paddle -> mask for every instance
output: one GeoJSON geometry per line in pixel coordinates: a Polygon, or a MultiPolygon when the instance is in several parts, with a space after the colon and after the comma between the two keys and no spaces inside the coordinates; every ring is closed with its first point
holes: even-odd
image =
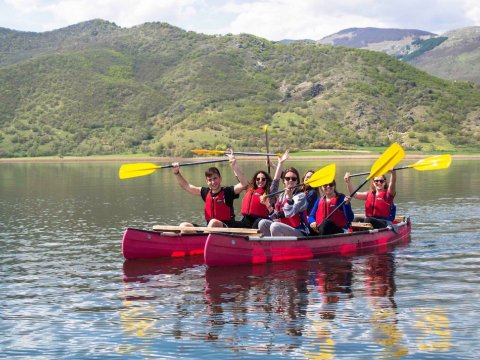
{"type": "MultiPolygon", "coordinates": [[[[390,170],[397,164],[402,160],[405,155],[403,148],[397,143],[393,143],[376,161],[372,166],[371,170],[368,177],[349,195],[351,198],[371,179],[375,177],[383,175],[390,170]]],[[[342,207],[346,200],[344,199],[322,222],[322,224],[327,220],[341,207],[342,207]]]]}
{"type": "Polygon", "coordinates": [[[195,232],[214,233],[231,233],[253,235],[260,234],[260,230],[251,228],[234,228],[212,227],[202,227],[180,226],[158,225],[153,225],[152,229],[155,231],[159,231],[163,232],[168,231],[177,232],[179,231],[197,233],[195,232]]]}
{"type": "MultiPolygon", "coordinates": [[[[223,150],[216,150],[198,149],[194,149],[196,150],[191,150],[194,154],[201,155],[221,155],[228,154],[231,153],[223,150]]],[[[241,155],[260,156],[266,156],[264,155],[271,156],[275,156],[279,157],[283,155],[279,153],[276,154],[274,153],[250,152],[240,152],[234,151],[233,154],[241,155]]]]}
{"type": "MultiPolygon", "coordinates": [[[[148,175],[154,172],[155,170],[163,168],[172,168],[174,165],[164,165],[162,166],[151,163],[135,163],[131,164],[125,164],[120,167],[119,172],[119,179],[125,179],[143,176],[148,175]]],[[[202,161],[185,163],[180,163],[179,166],[185,166],[203,164],[218,162],[222,162],[229,161],[229,158],[224,159],[206,160],[202,161]]]]}
{"type": "MultiPolygon", "coordinates": [[[[444,169],[450,166],[452,160],[450,155],[440,155],[420,160],[413,164],[405,166],[395,168],[392,170],[400,170],[405,169],[412,168],[419,171],[436,170],[444,169]]],[[[370,174],[368,172],[352,174],[351,173],[350,177],[360,176],[370,174]]]]}
{"type": "Polygon", "coordinates": [[[268,174],[270,174],[270,161],[268,153],[269,153],[269,144],[268,129],[268,125],[266,125],[264,126],[265,136],[266,143],[267,159],[267,166],[268,174]]]}
{"type": "MultiPolygon", "coordinates": [[[[313,173],[311,177],[306,181],[304,183],[300,183],[289,188],[294,188],[299,187],[305,184],[309,185],[313,188],[319,187],[326,184],[331,183],[335,177],[336,165],[332,163],[313,173]]],[[[285,189],[266,195],[266,197],[271,197],[276,195],[285,191],[285,189]]]]}

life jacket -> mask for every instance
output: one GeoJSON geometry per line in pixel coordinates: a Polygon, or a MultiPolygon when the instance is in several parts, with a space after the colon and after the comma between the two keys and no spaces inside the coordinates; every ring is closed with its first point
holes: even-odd
{"type": "Polygon", "coordinates": [[[249,216],[253,216],[266,218],[268,215],[268,211],[266,206],[260,202],[260,198],[264,193],[264,189],[259,188],[255,189],[250,188],[247,191],[242,201],[241,210],[242,215],[249,216]]]}
{"type": "MultiPolygon", "coordinates": [[[[279,221],[292,227],[298,229],[304,230],[305,228],[308,229],[308,227],[306,224],[305,219],[307,218],[307,214],[306,211],[301,211],[303,212],[297,213],[291,217],[290,218],[282,217],[278,219],[279,221]]],[[[287,200],[286,196],[282,202],[280,198],[276,203],[275,206],[276,211],[282,211],[282,210],[288,199],[287,200]]]]}
{"type": "MultiPolygon", "coordinates": [[[[324,196],[320,199],[315,216],[315,221],[319,226],[323,221],[344,199],[340,200],[340,196],[337,195],[328,202],[326,201],[326,197],[324,196]]],[[[339,226],[339,227],[346,228],[348,227],[348,223],[342,207],[340,207],[329,219],[339,226]]]]}
{"type": "Polygon", "coordinates": [[[230,221],[234,219],[234,211],[233,204],[230,205],[226,203],[225,194],[224,188],[222,187],[219,193],[212,197],[212,192],[208,190],[205,200],[204,214],[207,222],[214,218],[221,221],[230,221]]]}
{"type": "Polygon", "coordinates": [[[374,217],[389,220],[391,216],[392,209],[393,203],[393,196],[389,196],[388,192],[386,191],[377,192],[369,191],[367,197],[365,204],[365,216],[370,217],[374,217]]]}

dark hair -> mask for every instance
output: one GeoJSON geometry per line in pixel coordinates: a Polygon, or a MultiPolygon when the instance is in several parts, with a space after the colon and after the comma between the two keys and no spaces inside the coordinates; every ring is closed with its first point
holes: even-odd
{"type": "MultiPolygon", "coordinates": [[[[319,196],[319,192],[320,193],[318,188],[312,188],[309,184],[305,184],[301,187],[302,191],[303,191],[307,193],[311,190],[315,191],[319,196]]],[[[305,180],[305,176],[309,173],[312,173],[312,176],[315,172],[315,171],[310,169],[305,172],[302,178],[302,182],[306,181],[305,180]]]]}
{"type": "MultiPolygon", "coordinates": [[[[288,172],[292,172],[296,174],[297,179],[297,183],[300,183],[300,177],[299,173],[297,169],[293,167],[288,167],[290,168],[285,169],[282,174],[282,180],[284,180],[285,176],[288,172]]],[[[296,189],[295,187],[294,193],[298,192],[299,191],[298,186],[296,189]]]]}
{"type": "Polygon", "coordinates": [[[261,174],[265,176],[266,180],[265,187],[264,186],[265,192],[266,193],[268,193],[272,180],[271,176],[266,172],[262,170],[256,171],[249,183],[248,188],[255,189],[259,188],[258,187],[256,183],[256,179],[259,174],[261,174]]]}
{"type": "Polygon", "coordinates": [[[205,172],[205,177],[211,177],[211,176],[216,174],[217,175],[220,177],[221,177],[220,171],[215,167],[209,167],[205,172]]]}
{"type": "MultiPolygon", "coordinates": [[[[336,183],[335,179],[332,180],[334,181],[330,182],[334,184],[334,192],[337,197],[339,194],[336,189],[336,183]]],[[[322,186],[328,185],[326,184],[322,186]]],[[[322,192],[323,194],[323,191],[322,192]]]]}

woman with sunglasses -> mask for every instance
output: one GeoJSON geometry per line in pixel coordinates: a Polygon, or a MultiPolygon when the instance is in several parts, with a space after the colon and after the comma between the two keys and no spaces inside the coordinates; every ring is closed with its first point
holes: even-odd
{"type": "MultiPolygon", "coordinates": [[[[395,216],[393,213],[395,208],[394,202],[394,198],[396,194],[396,179],[395,170],[391,170],[390,173],[391,174],[389,183],[387,185],[387,179],[385,175],[377,176],[371,180],[369,191],[365,192],[358,192],[354,195],[354,199],[365,200],[365,218],[355,218],[354,221],[367,222],[371,223],[373,227],[377,229],[386,227],[391,224],[395,216]]],[[[354,191],[349,172],[346,172],[344,179],[350,193],[354,191]]]]}
{"type": "Polygon", "coordinates": [[[336,191],[336,183],[334,179],[333,182],[322,186],[322,192],[323,194],[315,203],[312,210],[309,215],[308,220],[311,229],[314,234],[326,235],[347,232],[354,217],[350,202],[350,197],[336,191]],[[342,203],[344,204],[331,215],[330,215],[337,206],[342,203]],[[329,220],[325,220],[327,216],[330,216],[329,220]]]}
{"type": "MultiPolygon", "coordinates": [[[[265,195],[275,192],[278,190],[280,178],[281,177],[283,162],[287,160],[289,151],[287,150],[278,160],[278,162],[273,181],[269,174],[262,170],[257,171],[253,176],[247,187],[245,195],[242,200],[241,212],[243,217],[240,221],[242,227],[251,228],[257,228],[259,220],[268,218],[268,210],[265,204],[262,203],[260,199],[265,195]]],[[[275,203],[274,199],[270,199],[272,207],[275,203]]]]}
{"type": "Polygon", "coordinates": [[[245,195],[242,200],[241,211],[243,217],[241,220],[242,227],[251,228],[255,226],[259,219],[263,219],[268,217],[268,211],[266,206],[260,202],[261,195],[268,194],[272,181],[271,176],[266,172],[262,170],[258,170],[253,176],[247,187],[245,195]]]}
{"type": "Polygon", "coordinates": [[[283,177],[285,191],[279,195],[274,207],[270,203],[268,198],[262,198],[262,202],[266,205],[269,212],[269,219],[260,220],[258,227],[264,236],[294,236],[299,237],[309,235],[309,229],[307,223],[307,203],[305,193],[297,187],[300,178],[298,170],[292,167],[285,170],[283,177]]]}

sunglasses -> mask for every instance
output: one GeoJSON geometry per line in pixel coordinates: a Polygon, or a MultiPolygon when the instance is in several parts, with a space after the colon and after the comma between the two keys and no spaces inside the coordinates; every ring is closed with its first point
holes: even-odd
{"type": "Polygon", "coordinates": [[[323,185],[323,187],[333,187],[336,185],[334,183],[331,183],[323,185]]]}
{"type": "Polygon", "coordinates": [[[297,181],[298,178],[296,177],[289,177],[285,176],[284,179],[287,181],[297,181]]]}
{"type": "Polygon", "coordinates": [[[266,181],[266,178],[264,177],[258,177],[257,176],[256,181],[266,181]]]}
{"type": "Polygon", "coordinates": [[[374,179],[373,181],[376,183],[383,183],[386,181],[383,179],[374,179]]]}

